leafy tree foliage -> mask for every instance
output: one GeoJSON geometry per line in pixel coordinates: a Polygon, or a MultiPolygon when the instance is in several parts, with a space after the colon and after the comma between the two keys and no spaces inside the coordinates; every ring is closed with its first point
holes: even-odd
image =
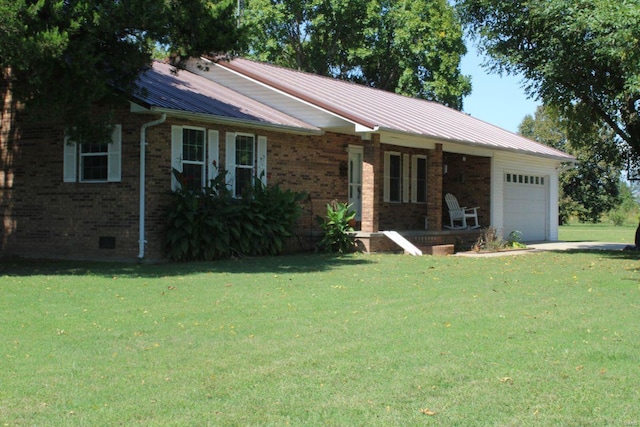
{"type": "Polygon", "coordinates": [[[458,0],[457,4],[463,20],[480,42],[481,48],[490,56],[489,67],[496,72],[522,73],[528,83],[525,87],[529,94],[539,96],[546,105],[555,105],[568,120],[578,133],[587,134],[595,123],[599,129],[603,123],[610,127],[620,141],[620,151],[630,150],[640,158],[640,2],[636,0],[458,0]]]}
{"type": "Polygon", "coordinates": [[[620,205],[621,201],[619,194],[621,174],[620,170],[621,160],[615,141],[615,136],[610,129],[592,127],[589,133],[580,135],[570,139],[568,130],[569,120],[565,120],[555,108],[540,106],[533,117],[529,115],[524,118],[519,127],[519,132],[524,136],[574,155],[579,163],[560,174],[560,220],[564,222],[573,215],[585,222],[599,222],[603,214],[620,205]]]}
{"type": "MultiPolygon", "coordinates": [[[[132,84],[140,70],[150,63],[154,47],[159,43],[166,46],[178,58],[190,55],[231,49],[238,38],[233,0],[212,1],[200,0],[135,0],[123,1],[101,0],[0,0],[0,68],[2,75],[0,90],[4,101],[3,122],[11,122],[17,106],[31,107],[32,116],[38,113],[54,114],[81,132],[99,128],[91,116],[89,107],[97,102],[108,101],[115,87],[127,94],[135,89],[132,84]]],[[[4,126],[2,143],[7,141],[11,131],[4,126]]]]}
{"type": "Polygon", "coordinates": [[[394,0],[248,0],[241,21],[250,34],[247,54],[256,59],[306,71],[361,83],[381,89],[440,102],[458,109],[462,109],[462,98],[471,92],[470,78],[461,74],[459,67],[460,59],[466,52],[462,37],[462,29],[452,7],[444,0],[415,0],[410,2],[394,0]]]}
{"type": "Polygon", "coordinates": [[[634,197],[632,184],[626,181],[622,180],[619,183],[619,192],[620,204],[607,214],[608,220],[616,226],[621,226],[630,221],[633,223],[637,224],[638,220],[638,213],[640,206],[634,197]]]}

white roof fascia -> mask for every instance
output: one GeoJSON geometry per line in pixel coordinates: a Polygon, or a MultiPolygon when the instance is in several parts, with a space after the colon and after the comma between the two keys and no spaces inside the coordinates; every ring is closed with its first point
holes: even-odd
{"type": "Polygon", "coordinates": [[[366,126],[359,124],[355,124],[355,132],[358,133],[367,133],[376,132],[378,129],[378,127],[370,128],[366,126]]]}
{"type": "MultiPolygon", "coordinates": [[[[417,137],[421,137],[428,141],[443,144],[443,150],[446,151],[445,148],[450,146],[450,144],[461,145],[483,150],[487,150],[487,152],[498,151],[509,152],[564,162],[575,162],[575,159],[541,153],[537,153],[532,151],[504,147],[497,145],[491,145],[484,143],[480,143],[469,141],[451,139],[425,135],[416,134],[394,130],[392,129],[379,128],[379,132],[384,132],[390,135],[400,135],[417,137]]],[[[462,154],[472,154],[470,153],[459,152],[462,154]]],[[[381,142],[385,142],[384,141],[381,137],[381,142]]],[[[491,157],[490,153],[487,157],[491,157]]]]}
{"type": "Polygon", "coordinates": [[[490,149],[446,142],[433,138],[411,134],[399,136],[387,133],[381,134],[381,144],[393,145],[412,148],[434,150],[437,144],[443,144],[443,151],[447,152],[484,157],[493,157],[494,151],[490,149]]]}
{"type": "Polygon", "coordinates": [[[425,137],[408,133],[404,133],[384,131],[379,131],[381,144],[392,145],[421,149],[435,149],[435,142],[425,137]]]}

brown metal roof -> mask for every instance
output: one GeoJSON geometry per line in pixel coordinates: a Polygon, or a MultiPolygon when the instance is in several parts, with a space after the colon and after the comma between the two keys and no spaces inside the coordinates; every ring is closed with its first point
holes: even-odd
{"type": "Polygon", "coordinates": [[[441,140],[480,146],[485,148],[519,152],[562,160],[572,161],[574,157],[553,148],[526,138],[437,103],[405,96],[361,85],[239,58],[229,61],[219,61],[219,65],[331,112],[351,121],[371,129],[417,135],[434,138],[441,140]]]}
{"type": "Polygon", "coordinates": [[[174,67],[160,62],[154,62],[151,68],[141,74],[137,81],[139,88],[136,97],[140,102],[153,109],[169,110],[191,114],[211,115],[215,117],[253,122],[264,125],[285,127],[307,131],[321,131],[318,128],[238,93],[214,82],[185,70],[176,71],[174,67]]]}

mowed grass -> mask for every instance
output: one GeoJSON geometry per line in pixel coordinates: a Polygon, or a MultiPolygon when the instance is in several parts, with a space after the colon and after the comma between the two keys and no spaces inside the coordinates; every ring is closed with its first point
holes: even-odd
{"type": "Polygon", "coordinates": [[[568,241],[593,241],[619,243],[625,243],[631,245],[636,244],[634,243],[637,226],[628,224],[621,226],[614,226],[610,224],[603,223],[597,224],[585,224],[576,222],[559,227],[559,240],[568,241]]]}
{"type": "Polygon", "coordinates": [[[403,426],[426,425],[461,426],[640,425],[640,277],[637,254],[618,252],[549,252],[496,258],[418,257],[395,255],[356,255],[339,258],[305,255],[177,265],[129,265],[17,262],[0,264],[0,426],[114,425],[177,426],[403,426]]]}

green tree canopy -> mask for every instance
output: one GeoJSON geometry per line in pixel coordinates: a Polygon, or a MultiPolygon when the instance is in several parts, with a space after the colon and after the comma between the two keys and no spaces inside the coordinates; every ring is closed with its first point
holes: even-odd
{"type": "Polygon", "coordinates": [[[248,0],[241,21],[250,34],[247,55],[256,59],[319,74],[357,82],[381,89],[440,102],[457,109],[462,109],[462,98],[471,91],[470,78],[462,74],[459,67],[461,57],[466,53],[461,25],[447,0],[417,0],[413,1],[379,0],[248,0]]]}
{"type": "MultiPolygon", "coordinates": [[[[0,67],[2,74],[0,89],[5,107],[2,112],[3,122],[11,122],[17,105],[31,107],[32,115],[46,113],[80,129],[95,127],[90,112],[90,106],[109,98],[116,88],[125,93],[135,90],[133,84],[138,73],[151,62],[151,56],[157,43],[163,44],[178,57],[213,52],[226,51],[232,48],[238,39],[234,1],[176,0],[132,0],[124,1],[100,0],[0,0],[0,67]]],[[[3,143],[7,140],[10,130],[3,126],[3,143]]]]}
{"type": "Polygon", "coordinates": [[[592,127],[589,132],[578,136],[573,132],[575,139],[569,139],[568,122],[557,110],[551,107],[539,106],[534,117],[529,115],[524,118],[519,127],[519,132],[524,136],[574,155],[578,163],[560,174],[560,216],[564,223],[570,216],[577,216],[579,220],[586,222],[599,222],[602,215],[619,205],[621,201],[619,195],[621,175],[620,169],[621,160],[616,142],[616,137],[610,129],[605,127],[601,128],[592,127]]]}
{"type": "Polygon", "coordinates": [[[612,129],[621,143],[620,151],[631,150],[636,156],[640,156],[640,0],[458,0],[457,4],[463,21],[478,39],[481,48],[490,58],[488,64],[493,71],[522,74],[528,83],[525,88],[530,95],[540,97],[545,104],[556,106],[575,128],[582,128],[578,133],[589,133],[592,125],[604,123],[612,129]]]}

